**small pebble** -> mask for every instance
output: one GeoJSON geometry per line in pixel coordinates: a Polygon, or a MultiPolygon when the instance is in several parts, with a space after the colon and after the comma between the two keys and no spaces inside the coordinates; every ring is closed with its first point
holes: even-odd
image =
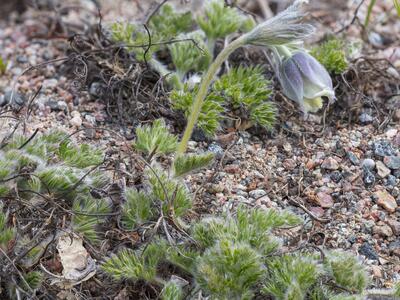
{"type": "Polygon", "coordinates": [[[390,169],[386,167],[384,163],[380,161],[378,161],[376,162],[376,166],[377,174],[382,178],[384,178],[390,175],[391,174],[391,170],[390,169]]]}
{"type": "Polygon", "coordinates": [[[359,117],[359,119],[360,123],[366,125],[364,124],[369,124],[373,122],[374,118],[370,115],[366,113],[362,113],[359,117]]]}
{"type": "Polygon", "coordinates": [[[363,179],[364,183],[368,186],[372,186],[375,182],[376,179],[374,174],[368,169],[364,169],[363,172],[363,179]]]}
{"type": "Polygon", "coordinates": [[[265,191],[261,189],[255,189],[257,190],[253,190],[249,192],[249,196],[255,199],[258,199],[266,195],[267,194],[266,191],[265,191]]]}
{"type": "Polygon", "coordinates": [[[378,260],[379,257],[374,249],[369,243],[365,242],[358,248],[358,252],[362,255],[363,255],[369,259],[374,260],[378,260]]]}
{"type": "Polygon", "coordinates": [[[224,153],[224,152],[223,148],[219,145],[216,143],[214,142],[209,145],[207,150],[212,153],[216,155],[214,156],[218,159],[221,159],[224,153]]]}
{"type": "Polygon", "coordinates": [[[400,156],[385,156],[384,159],[384,164],[389,168],[393,170],[397,170],[400,169],[400,156]]]}
{"type": "Polygon", "coordinates": [[[79,113],[80,112],[74,111],[70,114],[74,117],[72,117],[69,122],[71,126],[73,126],[77,128],[79,128],[82,124],[82,119],[79,113]]]}
{"type": "Polygon", "coordinates": [[[380,157],[391,156],[395,155],[395,152],[390,142],[386,140],[380,140],[373,143],[373,150],[375,155],[380,157]]]}
{"type": "Polygon", "coordinates": [[[385,190],[381,190],[376,192],[375,192],[373,196],[375,197],[377,204],[384,208],[386,210],[391,213],[395,212],[397,205],[395,198],[391,195],[385,190]]]}
{"type": "Polygon", "coordinates": [[[349,151],[348,153],[347,151],[347,156],[350,161],[353,165],[359,165],[360,161],[358,158],[353,152],[349,151]]]}
{"type": "Polygon", "coordinates": [[[374,160],[367,158],[369,159],[364,159],[362,163],[362,167],[365,169],[369,170],[373,170],[374,169],[376,164],[374,160]]]}
{"type": "Polygon", "coordinates": [[[339,165],[337,161],[334,158],[328,157],[323,162],[321,166],[324,169],[331,170],[335,170],[339,169],[339,165]]]}
{"type": "Polygon", "coordinates": [[[328,208],[332,207],[334,203],[333,199],[330,195],[323,192],[319,192],[318,194],[317,192],[317,196],[316,198],[317,204],[323,208],[328,208]]]}

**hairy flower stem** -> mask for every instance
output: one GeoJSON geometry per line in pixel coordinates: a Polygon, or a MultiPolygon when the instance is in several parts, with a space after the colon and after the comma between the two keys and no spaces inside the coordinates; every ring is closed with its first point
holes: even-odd
{"type": "Polygon", "coordinates": [[[178,155],[185,153],[188,143],[198,119],[201,109],[204,100],[207,95],[208,90],[216,73],[224,62],[228,58],[231,53],[245,44],[247,36],[243,35],[229,44],[222,50],[212,63],[201,81],[199,89],[192,106],[190,114],[184,134],[180,143],[177,150],[178,155]]]}

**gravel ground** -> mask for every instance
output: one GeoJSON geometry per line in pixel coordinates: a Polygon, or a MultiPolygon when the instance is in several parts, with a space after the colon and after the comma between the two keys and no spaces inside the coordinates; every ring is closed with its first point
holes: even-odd
{"type": "MultiPolygon", "coordinates": [[[[377,95],[372,95],[380,107],[362,105],[356,116],[356,121],[350,124],[334,116],[328,117],[326,124],[321,114],[303,120],[298,113],[282,118],[273,134],[253,134],[231,130],[221,133],[212,141],[204,141],[196,136],[190,144],[190,151],[200,152],[208,150],[216,154],[217,160],[212,168],[187,178],[187,183],[196,194],[197,213],[219,212],[242,203],[252,206],[276,207],[289,209],[304,217],[306,222],[304,227],[291,229],[290,233],[298,238],[299,245],[307,242],[327,247],[350,250],[361,255],[370,268],[376,287],[391,287],[393,282],[400,278],[400,96],[382,99],[377,95]]],[[[10,21],[0,21],[0,43],[1,55],[11,61],[6,75],[0,77],[0,106],[10,102],[10,88],[14,87],[18,92],[7,108],[13,107],[14,112],[9,112],[25,122],[28,135],[36,129],[44,131],[50,128],[62,128],[75,135],[77,140],[92,143],[128,161],[126,145],[122,130],[108,118],[104,104],[96,98],[95,90],[82,91],[77,88],[75,82],[63,75],[60,63],[46,64],[23,73],[30,66],[65,57],[68,47],[68,31],[58,28],[55,13],[28,10],[22,17],[12,16],[10,21]],[[31,101],[37,90],[38,96],[31,101]]],[[[377,44],[372,56],[389,58],[394,67],[400,66],[400,52],[398,42],[386,42],[389,36],[393,40],[393,29],[399,37],[400,21],[393,25],[377,20],[374,34],[370,34],[370,41],[377,44]]],[[[356,5],[351,3],[351,10],[337,11],[335,15],[338,19],[332,19],[326,8],[315,9],[313,16],[321,21],[320,29],[325,33],[335,32],[351,20],[349,11],[353,12],[356,5]]],[[[86,9],[69,10],[62,18],[65,22],[78,30],[84,30],[90,23],[95,24],[95,7],[91,1],[79,1],[86,9]]],[[[106,3],[102,12],[105,21],[117,18],[132,18],[138,8],[126,1],[117,1],[114,6],[106,3]]],[[[390,6],[386,0],[374,13],[379,17],[390,6]]],[[[14,121],[2,120],[2,130],[9,130],[14,121]]],[[[359,31],[352,27],[348,31],[349,36],[359,36],[359,31]]],[[[72,4],[77,1],[64,1],[72,4]]]]}

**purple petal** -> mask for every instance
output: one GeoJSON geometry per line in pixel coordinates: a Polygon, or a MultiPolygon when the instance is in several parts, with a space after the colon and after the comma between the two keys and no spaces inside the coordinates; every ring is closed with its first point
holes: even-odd
{"type": "Polygon", "coordinates": [[[332,81],[330,76],[326,70],[315,58],[310,55],[306,53],[301,51],[294,54],[292,58],[295,63],[305,78],[309,80],[312,83],[317,85],[322,88],[326,88],[333,89],[332,81]]]}
{"type": "Polygon", "coordinates": [[[286,59],[280,67],[280,71],[278,73],[278,78],[282,86],[284,94],[289,98],[299,103],[302,103],[304,91],[303,90],[303,82],[301,74],[297,66],[291,59],[286,59]]]}

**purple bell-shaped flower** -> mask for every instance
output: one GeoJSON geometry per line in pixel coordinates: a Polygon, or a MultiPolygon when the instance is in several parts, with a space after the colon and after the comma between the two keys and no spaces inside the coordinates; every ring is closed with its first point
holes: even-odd
{"type": "Polygon", "coordinates": [[[313,57],[304,51],[299,50],[294,52],[292,56],[279,60],[277,68],[277,76],[282,87],[283,93],[292,100],[297,102],[304,113],[315,112],[322,108],[323,104],[322,97],[326,97],[331,101],[336,100],[331,78],[325,68],[313,57]]]}

